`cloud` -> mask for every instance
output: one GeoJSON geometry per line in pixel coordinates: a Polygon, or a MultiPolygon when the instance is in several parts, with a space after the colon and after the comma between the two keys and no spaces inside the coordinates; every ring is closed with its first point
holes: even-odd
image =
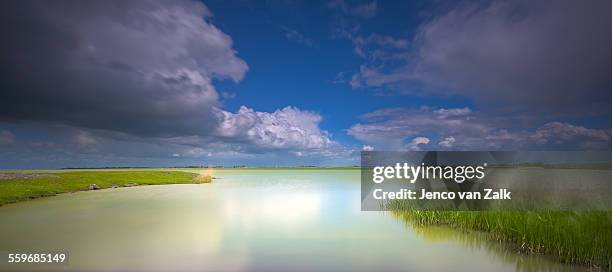
{"type": "MultiPolygon", "coordinates": [[[[266,121],[257,121],[254,128],[240,127],[249,130],[235,135],[160,137],[141,137],[119,132],[81,128],[55,124],[42,124],[34,122],[21,122],[17,124],[0,124],[0,132],[5,126],[24,135],[24,139],[0,148],[0,164],[5,169],[18,168],[102,167],[111,166],[143,166],[158,167],[196,165],[242,165],[265,166],[281,165],[285,166],[298,165],[358,165],[359,151],[333,141],[330,135],[322,131],[316,132],[317,128],[304,128],[295,122],[291,125],[284,123],[285,128],[277,130],[271,129],[266,132],[267,139],[277,139],[277,141],[258,140],[251,131],[263,131],[266,121]],[[322,137],[331,142],[324,145],[317,145],[305,138],[294,140],[286,136],[294,134],[290,130],[311,131],[303,135],[314,135],[310,138],[322,137]],[[81,139],[82,145],[77,144],[81,139]]],[[[252,111],[264,115],[271,115],[275,112],[258,112],[252,111]]],[[[210,133],[219,134],[218,130],[210,133]]],[[[276,119],[283,120],[282,116],[276,119]]]]}
{"type": "Polygon", "coordinates": [[[532,136],[532,139],[537,143],[541,145],[545,144],[564,145],[570,143],[580,142],[585,148],[604,147],[609,143],[612,137],[612,130],[591,129],[580,126],[576,126],[568,123],[558,122],[550,122],[539,128],[535,132],[532,136]]]}
{"type": "Polygon", "coordinates": [[[362,147],[362,151],[373,151],[374,149],[372,146],[368,145],[363,145],[362,147]]]}
{"type": "Polygon", "coordinates": [[[429,138],[425,137],[416,137],[407,145],[407,149],[409,150],[413,150],[417,151],[420,150],[420,145],[425,145],[429,144],[430,140],[429,138]]]}
{"type": "Polygon", "coordinates": [[[371,34],[367,36],[351,34],[349,33],[347,37],[350,39],[353,45],[355,54],[369,61],[370,64],[379,63],[390,62],[403,59],[407,53],[403,52],[408,48],[409,44],[408,40],[401,38],[395,38],[387,35],[371,34]]]}
{"type": "Polygon", "coordinates": [[[441,109],[425,107],[411,109],[401,108],[382,109],[361,116],[365,122],[356,124],[349,128],[348,134],[365,143],[374,145],[383,149],[402,149],[407,145],[406,141],[415,137],[429,134],[460,135],[470,139],[480,137],[486,133],[490,132],[490,128],[481,122],[475,122],[470,120],[471,116],[453,115],[445,114],[458,109],[441,109]]]}
{"type": "Polygon", "coordinates": [[[520,118],[513,120],[472,111],[470,108],[441,108],[421,107],[419,108],[403,108],[383,109],[363,115],[362,119],[366,122],[356,124],[349,128],[347,133],[365,144],[379,149],[400,150],[416,150],[425,147],[429,149],[478,150],[548,149],[599,149],[612,147],[612,129],[593,129],[561,122],[550,122],[528,129],[524,128],[520,118]],[[433,145],[432,138],[437,140],[437,145],[433,145]]]}
{"type": "Polygon", "coordinates": [[[0,33],[5,38],[0,46],[0,86],[4,91],[0,93],[0,116],[9,120],[24,120],[58,123],[86,128],[111,130],[147,137],[197,135],[206,135],[216,127],[215,108],[219,106],[218,94],[213,85],[214,80],[240,81],[249,68],[232,47],[232,39],[209,22],[212,15],[204,4],[194,1],[130,1],[118,3],[111,1],[80,2],[70,1],[23,1],[0,4],[0,33]]]}
{"type": "MultiPolygon", "coordinates": [[[[0,125],[35,135],[26,141],[3,148],[1,157],[22,158],[20,162],[2,161],[3,165],[42,165],[46,167],[122,165],[164,165],[169,158],[174,162],[199,162],[211,157],[223,163],[235,159],[248,159],[260,164],[296,153],[306,161],[313,157],[335,159],[354,152],[331,140],[330,134],[318,127],[323,118],[317,113],[288,107],[272,112],[261,112],[245,107],[234,113],[223,110],[221,101],[235,98],[234,93],[216,91],[215,83],[222,80],[240,83],[250,68],[233,47],[233,39],[211,23],[212,13],[199,1],[178,1],[96,1],[92,2],[58,1],[26,1],[0,4],[0,34],[5,38],[0,45],[0,125]],[[261,156],[261,163],[252,157],[252,153],[261,156]]],[[[10,132],[2,132],[1,144],[11,144],[15,139],[10,132]]],[[[308,39],[296,32],[288,32],[288,38],[307,43],[308,39]]]]}
{"type": "Polygon", "coordinates": [[[335,37],[345,38],[350,40],[353,46],[353,50],[355,54],[367,60],[371,63],[384,61],[401,60],[407,56],[405,51],[409,49],[410,41],[405,38],[397,38],[392,36],[373,33],[366,35],[360,34],[360,26],[361,25],[340,20],[334,28],[333,31],[335,37]]]}
{"type": "Polygon", "coordinates": [[[20,129],[32,133],[41,139],[31,139],[31,143],[37,142],[37,145],[19,146],[17,150],[36,149],[36,153],[56,152],[70,154],[70,158],[83,155],[104,157],[110,155],[123,158],[166,158],[170,157],[192,159],[211,157],[216,159],[231,157],[237,158],[256,154],[260,156],[267,153],[281,155],[297,155],[301,157],[317,157],[321,160],[347,158],[354,156],[357,151],[332,140],[328,132],[319,128],[323,117],[317,113],[293,107],[287,107],[271,112],[262,112],[243,106],[235,113],[218,109],[215,113],[217,126],[208,135],[201,135],[166,137],[144,137],[127,133],[107,130],[91,129],[64,125],[30,122],[12,125],[16,129],[20,129]],[[47,150],[38,149],[42,146],[53,146],[47,150]]]}
{"type": "Polygon", "coordinates": [[[7,146],[13,144],[15,141],[15,137],[13,133],[7,130],[2,130],[0,133],[0,146],[7,146]]]}
{"type": "Polygon", "coordinates": [[[358,17],[369,18],[373,17],[377,15],[379,11],[379,7],[378,6],[377,1],[355,4],[352,3],[350,4],[343,0],[336,0],[328,2],[328,7],[332,8],[337,9],[344,13],[344,14],[358,17]]]}
{"type": "Polygon", "coordinates": [[[441,140],[438,144],[440,146],[446,148],[451,148],[455,142],[456,141],[454,137],[452,135],[441,140]]]}
{"type": "Polygon", "coordinates": [[[315,46],[312,40],[306,37],[301,33],[294,29],[289,28],[284,26],[280,28],[284,31],[285,37],[287,40],[300,44],[310,47],[311,47],[315,46]]]}
{"type": "Polygon", "coordinates": [[[81,130],[76,133],[74,138],[77,145],[81,147],[90,147],[97,144],[98,142],[92,134],[88,132],[81,130]]]}
{"type": "Polygon", "coordinates": [[[436,110],[432,111],[436,114],[436,116],[442,119],[447,119],[445,118],[460,116],[464,116],[468,115],[472,113],[471,109],[470,109],[466,107],[462,108],[457,108],[447,109],[443,108],[436,110]]]}
{"type": "Polygon", "coordinates": [[[403,59],[384,62],[365,62],[350,81],[353,87],[386,87],[397,92],[415,95],[459,95],[471,98],[484,108],[537,112],[580,113],[585,110],[596,113],[610,113],[612,79],[608,74],[612,67],[612,37],[608,30],[612,28],[612,19],[608,12],[612,7],[612,1],[563,1],[491,1],[462,4],[426,22],[419,27],[409,49],[404,50],[403,59]]]}
{"type": "Polygon", "coordinates": [[[219,112],[222,120],[217,130],[218,135],[237,141],[243,141],[258,148],[271,149],[322,150],[331,147],[334,143],[330,138],[329,133],[319,128],[319,124],[323,118],[318,114],[313,112],[301,110],[295,107],[286,107],[271,113],[265,112],[259,112],[244,106],[243,106],[235,113],[225,111],[219,112]]]}

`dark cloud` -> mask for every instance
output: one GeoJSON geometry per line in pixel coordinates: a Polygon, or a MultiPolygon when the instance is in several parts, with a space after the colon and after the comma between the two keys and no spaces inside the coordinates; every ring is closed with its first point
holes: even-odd
{"type": "Polygon", "coordinates": [[[0,124],[0,169],[25,168],[31,169],[69,167],[143,166],[228,165],[312,165],[357,164],[358,152],[330,141],[326,132],[307,126],[311,124],[315,126],[321,116],[308,112],[302,112],[295,108],[287,108],[274,113],[256,112],[247,108],[230,116],[223,127],[230,127],[221,141],[219,136],[142,137],[114,131],[89,129],[63,125],[43,124],[36,122],[24,122],[8,124],[0,124]],[[302,120],[309,131],[303,131],[297,118],[302,120]]]}
{"type": "MultiPolygon", "coordinates": [[[[249,68],[233,48],[232,39],[211,23],[212,13],[199,1],[47,1],[24,0],[0,2],[0,35],[4,38],[0,50],[0,167],[39,167],[197,164],[210,158],[219,163],[224,161],[257,160],[251,154],[270,154],[266,163],[283,156],[304,159],[323,156],[332,159],[351,151],[331,140],[330,135],[319,127],[322,117],[316,113],[289,107],[270,113],[258,111],[245,107],[234,113],[223,110],[220,100],[232,99],[236,94],[218,92],[214,85],[216,80],[241,81],[249,68]],[[12,131],[23,139],[17,142],[12,131]]],[[[290,32],[287,37],[303,43],[313,43],[296,32],[290,32]]]]}
{"type": "Polygon", "coordinates": [[[452,94],[466,96],[478,102],[481,107],[534,112],[581,113],[586,110],[590,113],[609,113],[612,100],[612,49],[612,36],[609,31],[612,27],[612,2],[603,0],[585,1],[491,1],[463,4],[427,22],[420,26],[410,48],[403,56],[403,63],[397,64],[397,60],[380,63],[366,62],[352,79],[351,84],[355,87],[384,87],[411,94],[445,95],[452,94]]]}
{"type": "Polygon", "coordinates": [[[66,124],[81,127],[119,131],[142,136],[168,136],[205,135],[219,124],[217,118],[218,95],[211,81],[217,79],[241,80],[248,68],[232,48],[232,39],[204,19],[212,15],[203,4],[193,1],[5,1],[0,4],[0,34],[4,38],[0,48],[0,114],[5,120],[29,120],[66,124]]]}

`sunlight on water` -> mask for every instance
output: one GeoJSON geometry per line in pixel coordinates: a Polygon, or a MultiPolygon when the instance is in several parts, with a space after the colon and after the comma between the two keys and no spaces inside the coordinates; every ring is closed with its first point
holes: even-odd
{"type": "Polygon", "coordinates": [[[70,266],[52,266],[10,267],[14,269],[33,270],[37,268],[83,271],[97,270],[164,271],[308,271],[319,270],[344,271],[348,270],[421,271],[454,271],[463,270],[486,271],[543,270],[560,270],[567,268],[542,258],[517,255],[495,246],[478,236],[465,234],[445,228],[414,229],[385,212],[360,212],[359,170],[216,170],[213,184],[155,186],[124,188],[68,194],[0,207],[0,250],[38,249],[70,251],[70,266]]]}

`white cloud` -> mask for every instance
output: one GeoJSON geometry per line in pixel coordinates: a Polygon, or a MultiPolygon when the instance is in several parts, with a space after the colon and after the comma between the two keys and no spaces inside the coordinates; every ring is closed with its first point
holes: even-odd
{"type": "MultiPolygon", "coordinates": [[[[328,132],[320,128],[322,117],[317,113],[292,107],[287,107],[271,112],[261,112],[242,106],[238,112],[233,113],[217,109],[218,126],[206,136],[197,135],[170,137],[141,137],[114,131],[90,129],[61,125],[49,125],[37,123],[21,124],[20,129],[28,130],[45,139],[45,143],[20,146],[22,154],[45,156],[55,156],[62,154],[71,160],[70,166],[116,165],[128,162],[132,165],[173,158],[171,163],[200,165],[209,163],[222,164],[240,162],[256,165],[293,165],[297,163],[308,165],[320,165],[353,163],[358,154],[358,149],[348,147],[334,141],[328,132]]],[[[4,145],[13,142],[13,133],[0,130],[0,144],[4,145]]],[[[57,161],[50,159],[50,163],[64,167],[67,160],[57,161]]]]}
{"type": "Polygon", "coordinates": [[[238,141],[244,141],[254,145],[259,148],[270,149],[290,149],[311,150],[324,149],[330,147],[334,144],[330,138],[329,133],[319,128],[319,124],[323,118],[318,114],[313,112],[301,110],[295,107],[286,107],[271,113],[265,112],[259,112],[244,106],[242,106],[237,113],[233,113],[225,111],[220,112],[221,121],[217,131],[220,136],[238,141]]]}
{"type": "Polygon", "coordinates": [[[372,146],[368,145],[363,145],[362,148],[363,151],[373,151],[374,149],[372,146]]]}
{"type": "Polygon", "coordinates": [[[359,123],[354,125],[348,130],[348,134],[367,144],[386,149],[400,149],[406,146],[406,141],[420,135],[429,134],[438,134],[445,137],[456,135],[460,135],[465,139],[474,139],[491,132],[491,129],[481,121],[477,120],[472,120],[475,116],[466,114],[462,115],[447,114],[450,112],[464,112],[466,108],[448,109],[441,109],[426,107],[409,109],[402,108],[384,109],[369,113],[363,116],[365,123],[359,123]]]}
{"type": "Polygon", "coordinates": [[[463,116],[468,115],[472,113],[471,109],[470,109],[466,107],[462,108],[458,108],[448,109],[443,108],[436,110],[432,111],[440,117],[438,118],[446,118],[456,116],[463,116]]]}
{"type": "Polygon", "coordinates": [[[205,149],[198,147],[194,148],[192,148],[187,151],[185,155],[189,156],[190,157],[194,157],[196,158],[205,156],[208,152],[205,149]]]}
{"type": "Polygon", "coordinates": [[[7,146],[13,144],[15,141],[15,135],[11,132],[7,130],[2,130],[0,133],[0,146],[7,146]]]}
{"type": "Polygon", "coordinates": [[[438,145],[447,148],[451,148],[455,142],[456,141],[454,137],[452,136],[450,136],[445,138],[438,143],[438,145]]]}
{"type": "Polygon", "coordinates": [[[416,137],[407,145],[407,149],[410,150],[420,150],[420,145],[425,145],[429,144],[430,140],[429,138],[425,137],[416,137]]]}
{"type": "Polygon", "coordinates": [[[348,134],[368,145],[384,149],[415,149],[430,143],[430,139],[419,136],[424,134],[437,136],[437,146],[442,149],[475,150],[491,150],[525,148],[545,149],[549,148],[580,149],[591,149],[611,147],[612,129],[593,129],[560,122],[550,122],[532,129],[514,126],[520,120],[503,119],[499,117],[474,112],[468,108],[439,108],[422,107],[410,109],[399,108],[378,110],[363,116],[365,123],[358,123],[349,128],[348,134]]]}

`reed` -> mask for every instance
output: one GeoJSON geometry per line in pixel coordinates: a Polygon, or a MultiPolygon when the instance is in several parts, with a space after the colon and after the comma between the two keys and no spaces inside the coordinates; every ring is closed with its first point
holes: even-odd
{"type": "Polygon", "coordinates": [[[475,230],[485,232],[493,239],[507,242],[509,246],[522,252],[538,254],[547,254],[564,263],[585,264],[610,270],[612,266],[612,212],[600,212],[540,211],[535,212],[529,211],[418,211],[396,210],[395,214],[410,223],[421,226],[426,225],[447,225],[457,229],[468,231],[475,230]]]}

